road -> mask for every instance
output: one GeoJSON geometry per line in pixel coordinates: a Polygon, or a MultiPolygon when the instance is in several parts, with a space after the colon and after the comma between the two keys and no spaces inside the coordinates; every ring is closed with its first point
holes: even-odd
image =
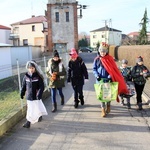
{"type": "Polygon", "coordinates": [[[2,138],[0,140],[0,150],[92,150],[149,150],[150,130],[150,110],[148,106],[144,104],[144,110],[141,111],[137,110],[137,106],[135,104],[135,96],[131,100],[131,104],[132,109],[128,110],[125,105],[123,106],[115,101],[112,102],[111,107],[111,113],[104,118],[101,118],[100,113],[100,102],[96,98],[93,83],[94,85],[95,81],[92,71],[92,66],[93,60],[97,53],[80,53],[87,66],[89,74],[90,80],[85,84],[84,89],[85,105],[83,106],[79,105],[79,109],[74,109],[73,104],[73,91],[70,85],[66,84],[66,86],[63,90],[65,97],[65,105],[63,106],[60,105],[60,99],[57,94],[58,107],[58,111],[55,113],[51,113],[51,103],[50,98],[43,100],[48,112],[48,116],[43,116],[43,121],[32,125],[30,129],[26,129],[21,126],[25,122],[25,118],[21,121],[9,132],[2,138]]]}

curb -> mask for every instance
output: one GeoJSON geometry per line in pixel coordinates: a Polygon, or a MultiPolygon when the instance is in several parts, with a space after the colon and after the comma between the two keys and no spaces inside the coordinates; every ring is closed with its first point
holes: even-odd
{"type": "Polygon", "coordinates": [[[149,107],[150,105],[150,98],[145,94],[147,93],[143,92],[142,97],[144,101],[148,104],[149,107]]]}

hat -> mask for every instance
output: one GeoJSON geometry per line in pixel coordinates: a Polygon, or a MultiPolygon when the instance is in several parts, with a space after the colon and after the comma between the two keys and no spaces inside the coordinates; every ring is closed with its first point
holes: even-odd
{"type": "Polygon", "coordinates": [[[59,53],[56,51],[55,50],[53,56],[56,57],[60,58],[59,57],[59,53]]]}
{"type": "Polygon", "coordinates": [[[99,48],[99,52],[104,52],[108,53],[108,49],[109,45],[104,42],[102,42],[99,48]]]}
{"type": "Polygon", "coordinates": [[[139,56],[138,58],[137,56],[136,62],[138,63],[139,62],[143,62],[143,57],[139,56]]]}
{"type": "Polygon", "coordinates": [[[70,58],[77,58],[78,56],[77,52],[75,48],[72,48],[70,53],[68,54],[72,57],[70,58]]]}
{"type": "Polygon", "coordinates": [[[125,59],[123,59],[122,62],[122,64],[128,64],[128,61],[125,59]]]}

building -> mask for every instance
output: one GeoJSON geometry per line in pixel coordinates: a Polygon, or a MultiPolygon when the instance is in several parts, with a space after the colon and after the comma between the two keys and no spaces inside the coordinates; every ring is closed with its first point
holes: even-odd
{"type": "Polygon", "coordinates": [[[100,42],[105,42],[109,44],[110,45],[114,45],[118,46],[121,45],[122,36],[121,32],[122,34],[122,31],[111,28],[110,28],[107,26],[91,31],[90,32],[90,46],[94,48],[96,48],[97,43],[99,42],[102,43],[100,42]]]}
{"type": "MultiPolygon", "coordinates": [[[[131,46],[132,45],[136,45],[138,42],[138,40],[140,32],[138,32],[134,31],[136,32],[131,32],[128,34],[127,35],[130,39],[131,46]]],[[[147,32],[147,39],[149,43],[150,41],[150,32],[147,32]]]]}
{"type": "Polygon", "coordinates": [[[11,40],[10,42],[9,37],[11,30],[11,28],[1,25],[0,26],[0,41],[1,45],[3,45],[11,44],[11,40]],[[2,44],[2,43],[3,43],[4,44],[2,44]]]}
{"type": "Polygon", "coordinates": [[[35,46],[41,46],[42,51],[48,50],[47,49],[48,42],[47,39],[47,33],[48,35],[47,28],[47,19],[43,16],[32,16],[31,18],[21,21],[11,24],[12,28],[10,36],[10,40],[12,40],[13,45],[16,46],[24,46],[28,45],[35,46]]]}
{"type": "Polygon", "coordinates": [[[48,46],[50,51],[52,51],[56,48],[59,52],[63,51],[67,51],[72,48],[75,47],[77,50],[78,48],[78,22],[77,9],[78,4],[76,0],[49,0],[47,5],[47,9],[46,14],[48,25],[48,46]]]}

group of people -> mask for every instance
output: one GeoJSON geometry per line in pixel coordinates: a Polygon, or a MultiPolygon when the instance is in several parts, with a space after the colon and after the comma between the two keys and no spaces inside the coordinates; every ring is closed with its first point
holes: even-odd
{"type": "MultiPolygon", "coordinates": [[[[53,56],[50,60],[49,58],[48,65],[46,75],[49,80],[49,87],[51,91],[52,109],[52,113],[56,112],[57,110],[57,105],[56,94],[58,90],[58,92],[60,96],[61,101],[61,105],[64,105],[65,101],[64,99],[64,95],[62,89],[65,85],[65,81],[67,80],[68,84],[71,83],[74,93],[74,108],[78,108],[79,103],[81,103],[81,105],[84,105],[84,101],[83,88],[84,82],[88,81],[88,73],[87,68],[84,62],[77,52],[74,48],[72,48],[70,54],[69,52],[70,58],[70,59],[68,63],[68,67],[67,72],[63,64],[62,58],[59,55],[58,51],[56,50],[54,51],[53,56]]],[[[23,127],[28,128],[30,128],[30,125],[41,121],[43,115],[47,115],[47,112],[45,107],[42,101],[42,96],[44,89],[44,76],[41,70],[35,61],[28,61],[26,65],[26,67],[28,71],[25,75],[22,82],[21,94],[20,95],[23,100],[24,97],[26,93],[27,105],[27,112],[26,117],[27,121],[23,125],[23,127]]]]}
{"type": "MultiPolygon", "coordinates": [[[[97,84],[101,79],[104,79],[104,82],[117,82],[119,83],[118,92],[118,96],[117,100],[119,103],[119,96],[122,100],[121,102],[124,106],[124,98],[126,98],[127,102],[127,108],[129,109],[131,108],[130,99],[131,95],[132,97],[132,93],[129,93],[129,89],[127,88],[129,83],[133,83],[135,88],[137,105],[139,110],[142,110],[142,95],[145,84],[147,79],[150,75],[150,73],[146,66],[144,64],[143,58],[140,56],[136,58],[136,62],[135,66],[131,67],[128,66],[128,60],[124,59],[123,58],[122,63],[120,67],[118,68],[113,58],[113,57],[108,54],[108,46],[106,43],[102,43],[102,44],[99,48],[99,52],[97,57],[94,59],[93,68],[93,73],[96,79],[97,84]]],[[[110,112],[110,103],[112,102],[108,101],[110,102],[103,102],[101,103],[102,111],[101,116],[104,117],[110,112]]]]}
{"type": "MultiPolygon", "coordinates": [[[[72,48],[70,54],[69,52],[70,58],[67,70],[64,68],[63,61],[59,54],[57,50],[54,51],[53,56],[48,62],[48,65],[46,75],[49,80],[49,87],[51,91],[52,109],[52,113],[57,112],[57,105],[56,94],[58,90],[60,97],[61,101],[61,105],[64,105],[65,101],[64,95],[62,89],[65,85],[65,81],[72,86],[74,93],[74,108],[78,108],[79,103],[84,106],[84,100],[83,87],[84,83],[88,81],[89,78],[87,68],[82,58],[77,53],[76,49],[72,48]]],[[[128,95],[128,90],[126,85],[126,81],[131,80],[134,82],[137,95],[137,103],[140,109],[142,109],[142,100],[141,96],[146,82],[146,73],[149,73],[148,69],[144,66],[143,62],[143,58],[141,56],[137,58],[137,64],[131,69],[126,69],[128,61],[123,59],[122,66],[119,70],[112,56],[108,55],[108,46],[105,42],[100,47],[98,56],[94,59],[93,66],[93,73],[95,77],[97,84],[101,79],[105,79],[104,82],[118,82],[119,84],[118,91],[118,95],[128,95]]],[[[40,122],[42,120],[42,116],[48,114],[46,109],[42,101],[42,96],[44,89],[44,75],[40,68],[35,61],[27,61],[26,67],[28,71],[24,76],[22,83],[22,86],[20,95],[22,100],[26,94],[27,104],[27,112],[26,117],[27,121],[22,126],[26,128],[30,128],[30,125],[36,122],[40,122]]],[[[101,102],[102,111],[101,116],[104,117],[110,112],[110,106],[111,102],[101,102]]],[[[130,103],[130,99],[127,99],[128,107],[130,103]]],[[[118,97],[117,99],[118,103],[119,101],[118,97]]]]}

